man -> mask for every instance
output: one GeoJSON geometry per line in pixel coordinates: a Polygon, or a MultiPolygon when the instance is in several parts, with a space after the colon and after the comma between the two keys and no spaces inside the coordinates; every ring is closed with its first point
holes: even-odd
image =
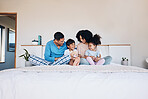
{"type": "MultiPolygon", "coordinates": [[[[67,48],[66,43],[64,41],[64,35],[60,32],[56,32],[54,35],[54,40],[49,41],[46,45],[44,57],[46,58],[44,59],[50,62],[54,62],[58,60],[59,58],[59,60],[64,59],[65,59],[63,55],[64,55],[64,52],[67,48]]],[[[67,61],[67,59],[63,61],[63,62],[67,61]]]]}
{"type": "Polygon", "coordinates": [[[66,64],[70,61],[70,57],[69,55],[65,56],[64,57],[64,52],[67,48],[66,43],[64,41],[64,35],[60,32],[56,32],[54,35],[54,40],[50,40],[52,41],[47,42],[44,55],[45,60],[40,58],[33,55],[30,56],[30,60],[32,64],[37,65],[59,65],[66,64]],[[34,61],[35,58],[37,61],[34,61]]]}

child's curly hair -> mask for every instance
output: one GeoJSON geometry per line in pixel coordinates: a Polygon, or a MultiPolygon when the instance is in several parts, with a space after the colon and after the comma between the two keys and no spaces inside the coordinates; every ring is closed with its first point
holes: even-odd
{"type": "Polygon", "coordinates": [[[89,41],[89,43],[93,43],[92,44],[96,45],[96,46],[101,44],[101,39],[100,41],[101,37],[100,35],[95,34],[94,37],[92,37],[89,41]]]}

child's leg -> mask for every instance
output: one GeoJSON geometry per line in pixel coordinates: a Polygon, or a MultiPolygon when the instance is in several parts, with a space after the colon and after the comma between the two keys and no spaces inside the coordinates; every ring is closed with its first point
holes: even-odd
{"type": "Polygon", "coordinates": [[[105,61],[103,58],[101,59],[97,62],[96,61],[96,65],[102,65],[106,62],[105,61]]]}
{"type": "Polygon", "coordinates": [[[88,62],[92,65],[95,65],[95,63],[92,59],[91,57],[88,57],[86,58],[88,62]]]}
{"type": "Polygon", "coordinates": [[[77,62],[76,58],[73,63],[73,66],[76,66],[77,62]]]}
{"type": "Polygon", "coordinates": [[[77,63],[76,66],[79,66],[80,61],[80,57],[75,58],[77,59],[77,63]]]}
{"type": "Polygon", "coordinates": [[[74,61],[73,66],[78,66],[80,62],[80,58],[78,57],[76,57],[74,61]]]}
{"type": "Polygon", "coordinates": [[[74,61],[71,59],[69,63],[67,64],[72,65],[73,65],[74,61]]]}

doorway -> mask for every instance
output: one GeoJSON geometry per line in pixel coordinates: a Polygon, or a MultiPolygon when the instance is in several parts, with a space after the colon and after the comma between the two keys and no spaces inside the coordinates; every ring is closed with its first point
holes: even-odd
{"type": "Polygon", "coordinates": [[[12,68],[16,68],[16,50],[17,34],[17,13],[7,12],[9,13],[1,13],[0,11],[0,70],[12,68]]]}

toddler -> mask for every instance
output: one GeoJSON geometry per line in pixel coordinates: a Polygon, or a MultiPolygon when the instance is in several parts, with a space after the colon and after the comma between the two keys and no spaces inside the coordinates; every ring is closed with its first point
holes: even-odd
{"type": "Polygon", "coordinates": [[[95,36],[94,34],[94,38],[93,36],[89,41],[88,46],[88,50],[86,50],[85,55],[85,57],[90,64],[93,65],[103,65],[105,62],[105,60],[101,58],[101,54],[100,54],[98,50],[97,52],[97,45],[100,45],[101,43],[100,39],[102,38],[100,36],[96,34],[95,36]]]}

